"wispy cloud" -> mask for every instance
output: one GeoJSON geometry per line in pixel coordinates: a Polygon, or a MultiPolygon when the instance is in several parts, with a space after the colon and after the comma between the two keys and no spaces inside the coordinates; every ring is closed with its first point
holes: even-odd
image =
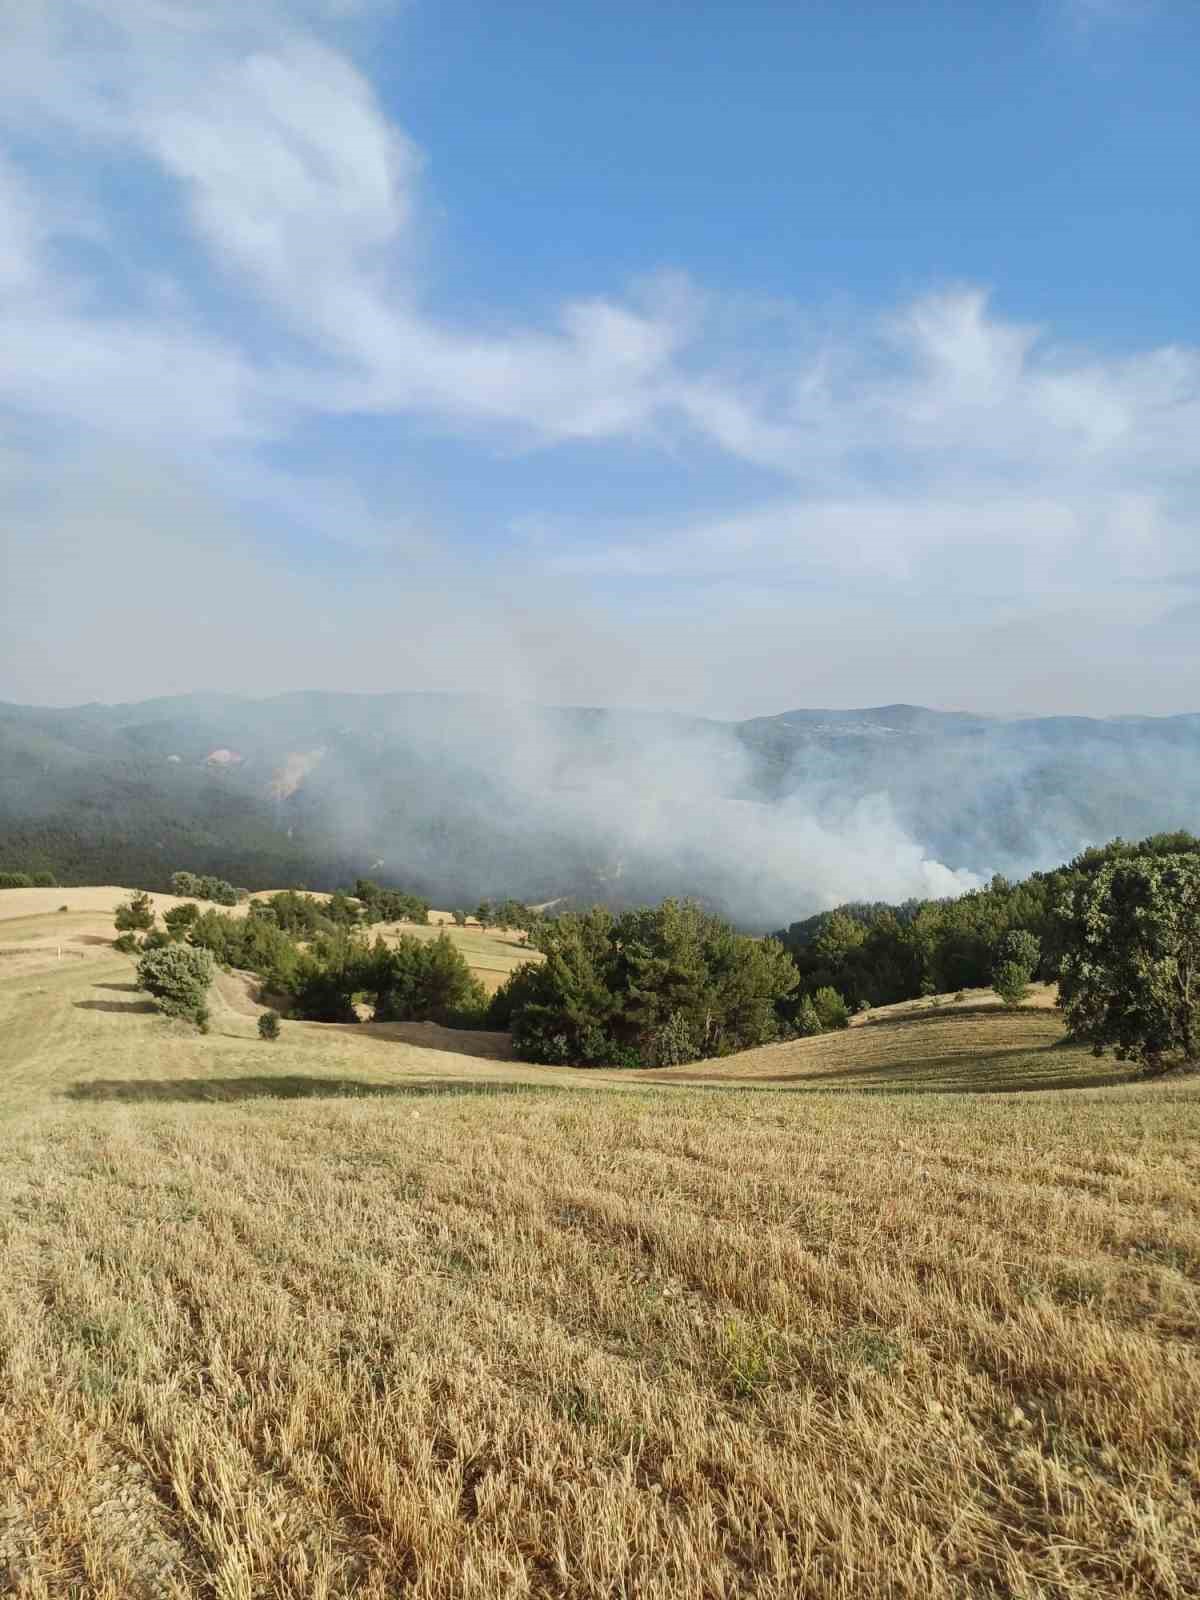
{"type": "MultiPolygon", "coordinates": [[[[616,693],[680,701],[712,642],[696,622],[705,595],[722,585],[726,659],[746,656],[743,700],[771,685],[769,650],[785,651],[789,620],[816,629],[835,612],[848,639],[891,590],[920,596],[912,628],[970,619],[982,629],[1005,624],[1006,608],[1081,605],[1102,616],[1116,580],[1193,566],[1200,453],[1200,350],[1179,344],[1119,354],[1062,344],[1051,329],[1008,317],[981,285],[952,283],[853,319],[714,296],[674,269],[513,318],[503,304],[467,316],[441,305],[424,229],[438,167],[395,120],[344,44],[339,4],[163,0],[23,0],[4,9],[0,120],[11,150],[0,170],[0,401],[37,439],[0,481],[7,508],[36,499],[63,436],[120,459],[185,464],[207,518],[219,504],[242,539],[256,517],[374,561],[374,595],[401,581],[385,559],[403,551],[405,584],[436,592],[452,560],[436,519],[374,496],[337,462],[281,463],[280,452],[316,424],[418,418],[459,439],[467,461],[480,444],[651,449],[673,465],[739,463],[754,483],[731,508],[612,518],[533,492],[524,523],[542,530],[538,548],[498,530],[495,581],[521,586],[522,614],[493,605],[489,651],[525,663],[509,680],[556,698],[616,693]],[[143,190],[138,222],[105,201],[114,170],[143,190]],[[655,648],[632,643],[625,617],[654,608],[655,648]],[[587,615],[585,625],[532,625],[539,599],[550,616],[587,615]],[[619,591],[622,617],[604,615],[604,587],[619,591]]],[[[387,659],[344,639],[346,681],[379,682],[387,659]]],[[[14,517],[11,538],[30,553],[47,525],[14,517]]],[[[176,539],[167,514],[151,512],[137,541],[176,539]]],[[[324,603],[317,581],[298,585],[310,612],[324,603]]],[[[121,516],[109,516],[103,537],[121,540],[121,516]]]]}

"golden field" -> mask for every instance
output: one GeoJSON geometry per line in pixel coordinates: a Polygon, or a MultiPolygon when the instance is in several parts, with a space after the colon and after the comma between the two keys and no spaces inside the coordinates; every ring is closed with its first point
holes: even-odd
{"type": "MultiPolygon", "coordinates": [[[[59,938],[55,911],[20,909],[1,929],[0,1006],[0,1590],[25,1597],[597,1597],[1180,1597],[1200,1594],[1200,1087],[1192,1080],[1146,1082],[1064,1044],[1053,1012],[962,1004],[879,1012],[849,1031],[670,1072],[613,1074],[529,1067],[507,1059],[506,1039],[410,1025],[335,1027],[285,1022],[277,1044],[260,1042],[246,984],[223,975],[205,1038],[158,1017],[132,987],[133,963],[109,950],[111,907],[88,910],[59,938]]],[[[41,891],[70,904],[88,890],[41,891]]]]}

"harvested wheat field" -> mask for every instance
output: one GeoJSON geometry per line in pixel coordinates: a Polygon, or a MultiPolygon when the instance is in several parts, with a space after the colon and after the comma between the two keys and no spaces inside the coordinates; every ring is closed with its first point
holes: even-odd
{"type": "Polygon", "coordinates": [[[160,1020],[131,986],[133,964],[110,953],[0,980],[0,1593],[18,1596],[256,1600],[260,1597],[950,1597],[1180,1597],[1200,1594],[1200,1085],[1138,1082],[1070,1047],[1046,1012],[921,1014],[672,1073],[611,1075],[529,1067],[485,1054],[488,1038],[286,1023],[278,1044],[260,1042],[245,989],[223,978],[207,1038],[160,1020]]]}

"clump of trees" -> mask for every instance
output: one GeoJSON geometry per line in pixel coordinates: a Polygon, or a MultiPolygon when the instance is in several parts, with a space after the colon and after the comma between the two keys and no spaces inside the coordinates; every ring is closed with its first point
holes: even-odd
{"type": "MultiPolygon", "coordinates": [[[[521,901],[511,898],[494,903],[488,900],[482,900],[471,915],[481,928],[496,928],[503,932],[514,930],[531,933],[547,920],[543,912],[521,901]]],[[[452,913],[456,925],[463,926],[468,921],[468,912],[457,910],[452,913]]]]}
{"type": "Polygon", "coordinates": [[[428,922],[430,906],[422,897],[396,889],[381,887],[372,880],[360,877],[356,880],[352,893],[362,906],[362,920],[370,924],[382,922],[409,921],[424,925],[428,922]]]}
{"type": "Polygon", "coordinates": [[[145,950],[138,964],[137,979],[140,987],[152,995],[160,1011],[166,1015],[192,1021],[202,1032],[207,1031],[209,1020],[207,993],[214,974],[212,958],[206,950],[184,944],[172,942],[160,947],[145,950]]]}
{"type": "Polygon", "coordinates": [[[156,916],[151,896],[143,890],[132,894],[129,900],[118,906],[114,914],[114,924],[119,934],[127,933],[134,934],[151,930],[155,924],[156,916]]]}
{"type": "MultiPolygon", "coordinates": [[[[1073,891],[1088,884],[1109,865],[1142,856],[1158,859],[1173,855],[1200,856],[1200,840],[1185,832],[1157,834],[1136,844],[1121,839],[1083,852],[1065,865],[1015,883],[996,875],[986,887],[951,900],[912,900],[899,905],[853,903],[797,922],[775,935],[791,952],[800,975],[800,995],[814,995],[820,987],[833,986],[856,1011],[866,1002],[874,1007],[945,992],[993,987],[1001,966],[1008,960],[1025,969],[1027,982],[1055,979],[1072,934],[1062,908],[1073,891]],[[1036,941],[1037,954],[1030,959],[1030,946],[1014,957],[1004,952],[1006,938],[1023,932],[1036,941]]],[[[1011,994],[1017,974],[1007,972],[1004,981],[1011,994]]]]}
{"type": "Polygon", "coordinates": [[[170,877],[172,892],[178,896],[207,901],[228,906],[237,905],[244,894],[227,881],[210,875],[198,875],[185,871],[177,871],[170,877]]]}
{"type": "Polygon", "coordinates": [[[431,1020],[447,1026],[479,1026],[484,1022],[489,1000],[479,980],[475,978],[458,946],[444,933],[431,941],[405,935],[390,946],[377,940],[366,961],[364,970],[373,999],[375,1021],[431,1020]]]}
{"type": "Polygon", "coordinates": [[[480,1027],[486,1019],[487,997],[456,945],[444,934],[433,940],[405,934],[391,945],[378,938],[371,946],[358,923],[338,923],[323,914],[324,902],[286,890],[266,901],[252,901],[246,917],[234,917],[215,909],[200,912],[196,906],[176,908],[191,915],[166,919],[166,938],[205,952],[220,965],[251,971],[260,978],[263,991],[286,1003],[290,1015],[307,1020],[345,1023],[358,1021],[358,1005],[370,1005],[377,1020],[430,1020],[458,1027],[480,1027]]]}
{"type": "Polygon", "coordinates": [[[23,889],[35,887],[57,887],[57,881],[53,873],[47,872],[30,873],[15,871],[11,872],[0,872],[0,889],[23,889]]]}
{"type": "Polygon", "coordinates": [[[564,915],[543,926],[538,940],[546,961],[520,965],[493,998],[488,1015],[493,1026],[508,1028],[519,1056],[534,1062],[652,1067],[677,1065],[762,1044],[791,1031],[784,1005],[799,981],[795,967],[777,940],[748,938],[694,904],[667,899],[660,906],[614,914],[602,907],[564,915]]]}
{"type": "Polygon", "coordinates": [[[1139,1061],[1152,1074],[1195,1061],[1200,1045],[1200,855],[1193,852],[1113,857],[1067,891],[1060,910],[1065,945],[1059,966],[1059,1002],[1072,1035],[1092,1044],[1098,1055],[1111,1046],[1118,1059],[1139,1061]]]}
{"type": "Polygon", "coordinates": [[[297,942],[270,917],[254,914],[251,906],[251,914],[244,917],[233,917],[215,910],[200,913],[178,935],[194,946],[208,950],[220,965],[253,972],[259,976],[265,988],[273,993],[286,994],[290,991],[302,954],[297,942]]]}

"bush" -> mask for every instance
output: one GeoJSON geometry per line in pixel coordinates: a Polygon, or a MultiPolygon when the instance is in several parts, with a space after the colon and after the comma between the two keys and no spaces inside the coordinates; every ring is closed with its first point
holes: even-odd
{"type": "Polygon", "coordinates": [[[996,967],[1012,964],[1023,968],[1031,980],[1038,969],[1041,958],[1041,943],[1037,936],[1028,930],[1016,929],[1006,934],[998,947],[996,967]]]}
{"type": "Polygon", "coordinates": [[[149,894],[143,891],[132,894],[130,900],[119,905],[114,915],[114,925],[119,932],[130,931],[144,931],[152,929],[156,920],[152,900],[149,894]]]}
{"type": "Polygon", "coordinates": [[[137,973],[139,986],[151,994],[164,1014],[193,1021],[203,1030],[207,1027],[209,1013],[205,999],[214,974],[212,958],[208,952],[185,944],[170,943],[162,947],[144,952],[138,965],[137,973]]]}
{"type": "Polygon", "coordinates": [[[1000,963],[993,977],[993,990],[1006,1006],[1014,1008],[1020,1005],[1028,996],[1030,974],[1025,967],[1014,961],[1000,963]]]}
{"type": "Polygon", "coordinates": [[[30,875],[18,872],[0,873],[0,889],[14,889],[29,888],[34,886],[33,880],[30,875]]]}
{"type": "Polygon", "coordinates": [[[199,899],[229,906],[238,904],[238,891],[229,882],[210,875],[198,875],[184,871],[172,873],[171,880],[172,892],[181,897],[199,899]]]}
{"type": "Polygon", "coordinates": [[[811,997],[805,997],[797,1008],[791,1025],[794,1033],[797,1037],[810,1037],[819,1035],[824,1032],[823,1024],[811,997]]]}
{"type": "Polygon", "coordinates": [[[647,1047],[647,1059],[652,1066],[666,1067],[683,1065],[697,1059],[700,1054],[693,1031],[683,1013],[674,1011],[652,1036],[647,1047]]]}
{"type": "Polygon", "coordinates": [[[130,931],[119,934],[113,942],[113,948],[124,954],[135,954],[139,948],[139,944],[136,934],[130,931]]]}
{"type": "Polygon", "coordinates": [[[832,986],[821,986],[812,997],[813,1006],[821,1023],[822,1029],[826,1031],[832,1031],[846,1028],[849,1024],[849,1009],[843,997],[832,986]]]}
{"type": "Polygon", "coordinates": [[[258,1019],[258,1032],[261,1039],[269,1041],[277,1040],[280,1035],[280,1016],[275,1010],[266,1010],[258,1019]]]}
{"type": "Polygon", "coordinates": [[[173,939],[182,939],[198,920],[200,913],[198,906],[192,901],[184,904],[165,911],[163,919],[168,935],[173,939]]]}
{"type": "Polygon", "coordinates": [[[56,878],[53,873],[43,871],[33,874],[33,887],[58,887],[56,878]]]}

